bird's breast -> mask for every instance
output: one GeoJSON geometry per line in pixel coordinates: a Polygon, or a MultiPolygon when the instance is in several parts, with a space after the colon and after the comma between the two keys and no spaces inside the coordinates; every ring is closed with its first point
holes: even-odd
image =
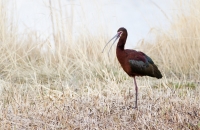
{"type": "Polygon", "coordinates": [[[129,63],[127,58],[125,57],[117,57],[120,64],[124,71],[130,76],[131,76],[131,68],[130,63],[129,63]]]}

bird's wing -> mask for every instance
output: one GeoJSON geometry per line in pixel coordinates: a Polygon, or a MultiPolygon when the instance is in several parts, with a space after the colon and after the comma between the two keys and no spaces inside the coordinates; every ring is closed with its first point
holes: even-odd
{"type": "Polygon", "coordinates": [[[143,71],[141,70],[143,70],[148,67],[149,67],[149,64],[153,63],[152,59],[144,54],[145,53],[130,50],[126,51],[130,54],[128,54],[128,59],[132,69],[140,71],[139,70],[143,71]]]}
{"type": "Polygon", "coordinates": [[[154,64],[153,60],[148,56],[147,55],[143,53],[145,57],[150,64],[154,64]]]}
{"type": "Polygon", "coordinates": [[[137,73],[141,72],[139,71],[144,71],[148,66],[149,68],[149,65],[146,61],[146,63],[142,61],[134,60],[129,60],[130,66],[131,64],[131,69],[138,72],[137,73]]]}
{"type": "Polygon", "coordinates": [[[130,52],[129,53],[128,58],[131,68],[132,72],[139,75],[146,75],[154,77],[161,78],[162,76],[156,65],[154,63],[152,59],[148,56],[142,52],[132,51],[130,52]]]}

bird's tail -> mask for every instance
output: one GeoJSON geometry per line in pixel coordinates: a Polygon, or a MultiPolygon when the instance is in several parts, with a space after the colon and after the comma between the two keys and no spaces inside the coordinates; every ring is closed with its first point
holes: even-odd
{"type": "Polygon", "coordinates": [[[154,73],[154,77],[158,78],[158,79],[162,78],[162,74],[161,73],[158,69],[156,65],[153,64],[154,73]]]}

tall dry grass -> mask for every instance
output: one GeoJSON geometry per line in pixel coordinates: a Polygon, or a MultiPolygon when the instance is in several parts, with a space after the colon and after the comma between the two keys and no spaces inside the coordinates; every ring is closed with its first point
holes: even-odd
{"type": "Polygon", "coordinates": [[[199,9],[198,7],[200,3],[199,1],[195,0],[189,2],[187,1],[182,0],[176,2],[176,10],[175,8],[176,15],[173,16],[170,27],[166,32],[166,30],[158,29],[152,29],[151,32],[156,36],[155,41],[151,42],[145,42],[140,46],[142,50],[146,52],[154,58],[156,62],[163,71],[168,78],[170,77],[174,77],[178,79],[183,78],[191,80],[195,80],[199,81],[200,76],[200,20],[199,9]]]}
{"type": "MultiPolygon", "coordinates": [[[[19,37],[16,30],[11,30],[7,27],[11,25],[13,28],[17,29],[16,25],[7,19],[7,15],[5,6],[0,6],[1,17],[0,22],[1,29],[0,30],[1,37],[0,42],[0,90],[1,94],[0,99],[0,129],[171,129],[200,129],[200,118],[199,107],[200,96],[198,84],[191,81],[186,81],[174,80],[177,75],[188,75],[187,71],[179,71],[185,62],[184,60],[172,60],[167,55],[168,51],[177,57],[181,54],[173,50],[175,45],[162,44],[158,41],[169,38],[169,34],[165,33],[156,36],[157,40],[156,44],[148,44],[148,50],[145,48],[147,44],[141,47],[149,54],[150,54],[166,76],[161,80],[155,80],[151,78],[138,78],[139,92],[139,109],[137,110],[131,108],[134,104],[134,88],[132,80],[123,72],[115,57],[115,51],[113,50],[110,59],[106,54],[102,54],[101,51],[108,38],[106,33],[99,34],[98,36],[91,34],[85,26],[79,30],[84,31],[75,39],[71,36],[73,30],[72,26],[73,17],[69,22],[68,26],[63,25],[64,21],[61,21],[65,14],[60,7],[61,3],[49,0],[49,7],[51,16],[55,47],[52,44],[50,39],[42,39],[40,35],[36,32],[31,31],[19,37]],[[176,65],[169,69],[171,63],[176,65]],[[162,47],[160,47],[165,45],[169,48],[162,47]],[[173,73],[172,77],[168,77],[173,73]],[[56,9],[59,8],[61,12],[56,9]]],[[[199,49],[190,46],[186,50],[199,49]]],[[[171,25],[178,25],[178,21],[176,22],[171,25]]],[[[181,37],[177,39],[181,44],[181,37]]],[[[194,71],[189,72],[194,76],[194,71]]],[[[177,31],[181,28],[176,26],[177,31]]],[[[187,64],[183,67],[187,68],[187,64]]],[[[193,53],[188,53],[187,56],[193,53]]],[[[182,51],[180,47],[179,51],[182,51]]]]}
{"type": "MultiPolygon", "coordinates": [[[[98,35],[96,34],[92,36],[86,27],[81,28],[84,33],[78,35],[74,41],[72,37],[72,30],[71,26],[73,26],[72,22],[70,22],[74,20],[69,20],[67,26],[66,24],[62,25],[63,23],[62,18],[63,20],[64,15],[68,16],[70,14],[62,14],[63,10],[59,12],[55,8],[60,8],[61,3],[52,1],[49,1],[49,9],[51,13],[52,26],[53,30],[53,42],[49,39],[44,40],[39,36],[37,32],[27,32],[18,38],[14,40],[10,39],[10,35],[6,37],[12,41],[8,42],[2,42],[1,50],[1,57],[2,55],[1,64],[2,67],[1,71],[2,75],[6,80],[11,81],[15,81],[21,83],[49,83],[52,81],[61,81],[65,80],[73,84],[73,82],[78,83],[75,81],[79,80],[81,82],[85,81],[82,78],[94,77],[98,76],[100,80],[105,80],[105,77],[109,77],[111,79],[115,78],[116,74],[111,76],[109,72],[113,70],[117,71],[113,73],[121,73],[124,77],[123,71],[118,72],[119,66],[114,58],[109,58],[101,53],[101,50],[106,42],[108,38],[103,33],[98,35]],[[51,7],[53,4],[55,7],[51,7]]],[[[1,25],[6,27],[6,22],[1,25]]],[[[2,33],[6,34],[2,30],[2,33]]]]}

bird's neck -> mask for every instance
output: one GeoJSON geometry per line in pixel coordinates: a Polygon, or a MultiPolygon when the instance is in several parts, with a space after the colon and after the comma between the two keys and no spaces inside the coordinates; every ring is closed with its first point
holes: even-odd
{"type": "Polygon", "coordinates": [[[123,51],[124,50],[125,42],[126,44],[126,39],[119,39],[117,46],[117,50],[119,50],[123,51]]]}
{"type": "Polygon", "coordinates": [[[126,41],[126,39],[119,39],[116,50],[116,54],[119,62],[120,62],[121,65],[124,64],[124,57],[125,53],[124,48],[126,41]]]}

